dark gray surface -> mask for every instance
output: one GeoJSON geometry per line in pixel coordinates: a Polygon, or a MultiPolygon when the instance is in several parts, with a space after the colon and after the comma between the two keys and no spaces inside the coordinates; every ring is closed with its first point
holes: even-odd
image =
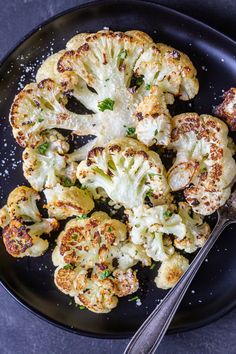
{"type": "MultiPolygon", "coordinates": [[[[125,347],[127,340],[101,340],[82,337],[65,332],[39,319],[21,307],[0,286],[0,354],[7,354],[76,354],[111,354],[120,354],[125,347]]],[[[0,59],[29,31],[36,25],[57,13],[86,1],[72,0],[0,0],[0,59]]],[[[162,354],[189,354],[215,354],[219,353],[236,354],[236,309],[223,318],[203,328],[189,332],[165,337],[158,352],[162,354]]],[[[235,25],[236,11],[236,1],[213,0],[209,1],[197,0],[193,1],[185,0],[160,0],[159,3],[167,5],[200,19],[236,39],[235,25]]]]}

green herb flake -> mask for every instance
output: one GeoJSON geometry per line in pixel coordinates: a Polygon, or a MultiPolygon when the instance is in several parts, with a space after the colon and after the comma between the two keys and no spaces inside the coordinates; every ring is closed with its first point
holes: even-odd
{"type": "Polygon", "coordinates": [[[102,274],[101,272],[100,279],[102,280],[106,279],[111,273],[110,270],[106,269],[102,274]]]}
{"type": "Polygon", "coordinates": [[[207,167],[206,166],[201,168],[201,172],[207,172],[207,167]]]}
{"type": "Polygon", "coordinates": [[[83,214],[81,215],[76,217],[77,220],[82,220],[88,218],[87,214],[83,214]]]}
{"type": "Polygon", "coordinates": [[[108,98],[104,99],[105,100],[99,102],[98,105],[98,109],[102,112],[106,111],[104,110],[109,110],[113,111],[113,109],[115,101],[109,98],[108,98]]]}
{"type": "Polygon", "coordinates": [[[122,49],[118,55],[118,59],[123,61],[127,56],[128,53],[126,49],[122,49]]]}
{"type": "Polygon", "coordinates": [[[153,270],[156,266],[156,264],[154,263],[150,266],[150,270],[153,270]]]}
{"type": "Polygon", "coordinates": [[[73,234],[72,237],[73,240],[76,241],[77,241],[78,237],[78,234],[73,234]]]}
{"type": "Polygon", "coordinates": [[[138,296],[134,296],[134,297],[127,300],[130,302],[134,301],[139,300],[139,297],[138,296]]]}
{"type": "Polygon", "coordinates": [[[144,76],[142,75],[138,77],[137,77],[135,81],[135,86],[138,87],[139,87],[143,84],[144,80],[144,76]]]}
{"type": "Polygon", "coordinates": [[[49,146],[49,143],[48,142],[44,142],[44,143],[38,146],[38,151],[41,155],[45,155],[47,150],[49,146]]]}
{"type": "Polygon", "coordinates": [[[155,137],[158,133],[158,129],[156,129],[154,133],[155,137]]]}
{"type": "Polygon", "coordinates": [[[138,228],[142,225],[139,224],[136,224],[135,227],[138,228]]]}
{"type": "Polygon", "coordinates": [[[127,127],[126,136],[131,137],[129,136],[134,136],[135,134],[135,128],[133,127],[127,127]]]}
{"type": "Polygon", "coordinates": [[[155,76],[154,74],[154,79],[157,79],[158,75],[158,72],[156,72],[155,76]]]}
{"type": "Polygon", "coordinates": [[[145,90],[150,90],[151,86],[150,84],[146,84],[145,88],[147,89],[145,90]]]}
{"type": "Polygon", "coordinates": [[[108,77],[107,79],[105,79],[106,82],[110,80],[108,77]]]}
{"type": "Polygon", "coordinates": [[[73,266],[70,264],[66,264],[63,268],[66,270],[73,269],[73,266]]]}
{"type": "Polygon", "coordinates": [[[113,230],[112,227],[109,227],[108,230],[110,232],[114,231],[113,230]]]}
{"type": "Polygon", "coordinates": [[[70,178],[66,177],[65,176],[62,180],[62,182],[61,182],[64,187],[70,187],[74,185],[74,184],[71,180],[70,178]]]}
{"type": "Polygon", "coordinates": [[[150,197],[149,198],[153,196],[153,194],[154,190],[152,189],[151,189],[146,193],[146,197],[150,197]]]}
{"type": "Polygon", "coordinates": [[[170,217],[174,214],[169,210],[168,210],[163,213],[164,217],[170,217]]]}
{"type": "Polygon", "coordinates": [[[86,307],[84,306],[79,306],[79,309],[82,310],[86,309],[86,307]]]}
{"type": "Polygon", "coordinates": [[[40,123],[44,121],[44,119],[40,117],[39,119],[38,117],[38,122],[40,123]]]}

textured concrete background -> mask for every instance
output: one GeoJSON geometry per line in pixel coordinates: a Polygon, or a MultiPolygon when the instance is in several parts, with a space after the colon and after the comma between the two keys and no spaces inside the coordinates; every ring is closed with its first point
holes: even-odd
{"type": "MultiPolygon", "coordinates": [[[[82,337],[68,333],[49,324],[39,319],[21,307],[0,287],[0,354],[87,354],[121,354],[128,340],[101,340],[82,337]]],[[[87,2],[79,0],[0,0],[0,60],[6,52],[32,28],[51,16],[73,6],[87,2]]],[[[230,354],[236,354],[236,309],[221,319],[205,327],[189,332],[165,337],[158,352],[162,354],[215,354],[219,353],[230,354]]],[[[222,0],[193,0],[162,0],[158,2],[188,14],[209,24],[236,39],[235,23],[236,13],[236,1],[222,0]]]]}

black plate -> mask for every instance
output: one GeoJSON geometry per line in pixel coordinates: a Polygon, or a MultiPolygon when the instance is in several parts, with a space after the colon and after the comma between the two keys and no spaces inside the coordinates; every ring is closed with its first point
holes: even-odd
{"type": "MultiPolygon", "coordinates": [[[[34,74],[42,59],[65,46],[66,41],[77,32],[96,31],[106,26],[114,30],[140,29],[150,34],[154,39],[171,45],[183,51],[189,55],[197,68],[200,82],[200,93],[192,102],[179,105],[175,110],[188,111],[211,114],[213,105],[218,103],[223,91],[236,84],[236,67],[235,63],[236,43],[200,22],[169,9],[155,4],[141,1],[103,1],[79,7],[53,18],[35,30],[26,38],[4,59],[0,69],[0,110],[1,114],[0,129],[0,180],[1,187],[0,192],[1,204],[5,203],[5,196],[18,184],[24,182],[20,161],[22,151],[14,142],[7,117],[11,103],[17,91],[27,82],[34,80],[34,74]]],[[[164,291],[157,290],[153,284],[154,271],[143,271],[141,276],[145,284],[139,294],[143,305],[138,307],[135,302],[128,302],[127,298],[121,299],[118,307],[108,315],[96,315],[86,310],[82,311],[68,305],[69,298],[58,292],[53,283],[53,269],[50,250],[41,258],[16,260],[7,255],[1,241],[0,248],[0,279],[4,287],[22,304],[35,313],[62,327],[84,335],[119,338],[125,337],[134,333],[164,295],[164,291]]],[[[206,324],[222,315],[236,304],[236,255],[235,229],[229,227],[219,240],[194,280],[171,324],[169,332],[185,330],[206,324]]]]}

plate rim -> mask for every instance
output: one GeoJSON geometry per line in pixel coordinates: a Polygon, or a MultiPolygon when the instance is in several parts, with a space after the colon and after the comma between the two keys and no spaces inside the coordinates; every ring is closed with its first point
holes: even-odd
{"type": "MultiPolygon", "coordinates": [[[[53,319],[30,305],[25,301],[12,289],[7,285],[5,281],[0,278],[0,284],[5,291],[20,305],[35,316],[48,323],[59,328],[67,331],[68,332],[87,337],[103,339],[112,339],[116,340],[129,338],[133,335],[133,331],[127,332],[124,334],[119,333],[115,334],[101,334],[75,329],[54,319],[53,319]]],[[[50,17],[36,25],[12,46],[0,60],[0,69],[14,52],[16,50],[29,38],[38,30],[57,19],[75,11],[96,6],[111,5],[110,0],[94,0],[82,4],[71,7],[56,14],[50,17]]],[[[124,3],[129,4],[131,3],[136,4],[147,4],[166,11],[169,13],[187,20],[210,31],[232,45],[236,47],[236,41],[230,37],[211,26],[193,17],[172,8],[168,6],[157,3],[151,0],[113,0],[113,4],[120,4],[124,3]]],[[[173,328],[167,330],[167,334],[171,334],[191,331],[191,330],[203,327],[221,318],[231,311],[236,307],[236,299],[229,304],[225,306],[210,316],[204,319],[196,321],[187,327],[183,326],[177,329],[173,328]]]]}

